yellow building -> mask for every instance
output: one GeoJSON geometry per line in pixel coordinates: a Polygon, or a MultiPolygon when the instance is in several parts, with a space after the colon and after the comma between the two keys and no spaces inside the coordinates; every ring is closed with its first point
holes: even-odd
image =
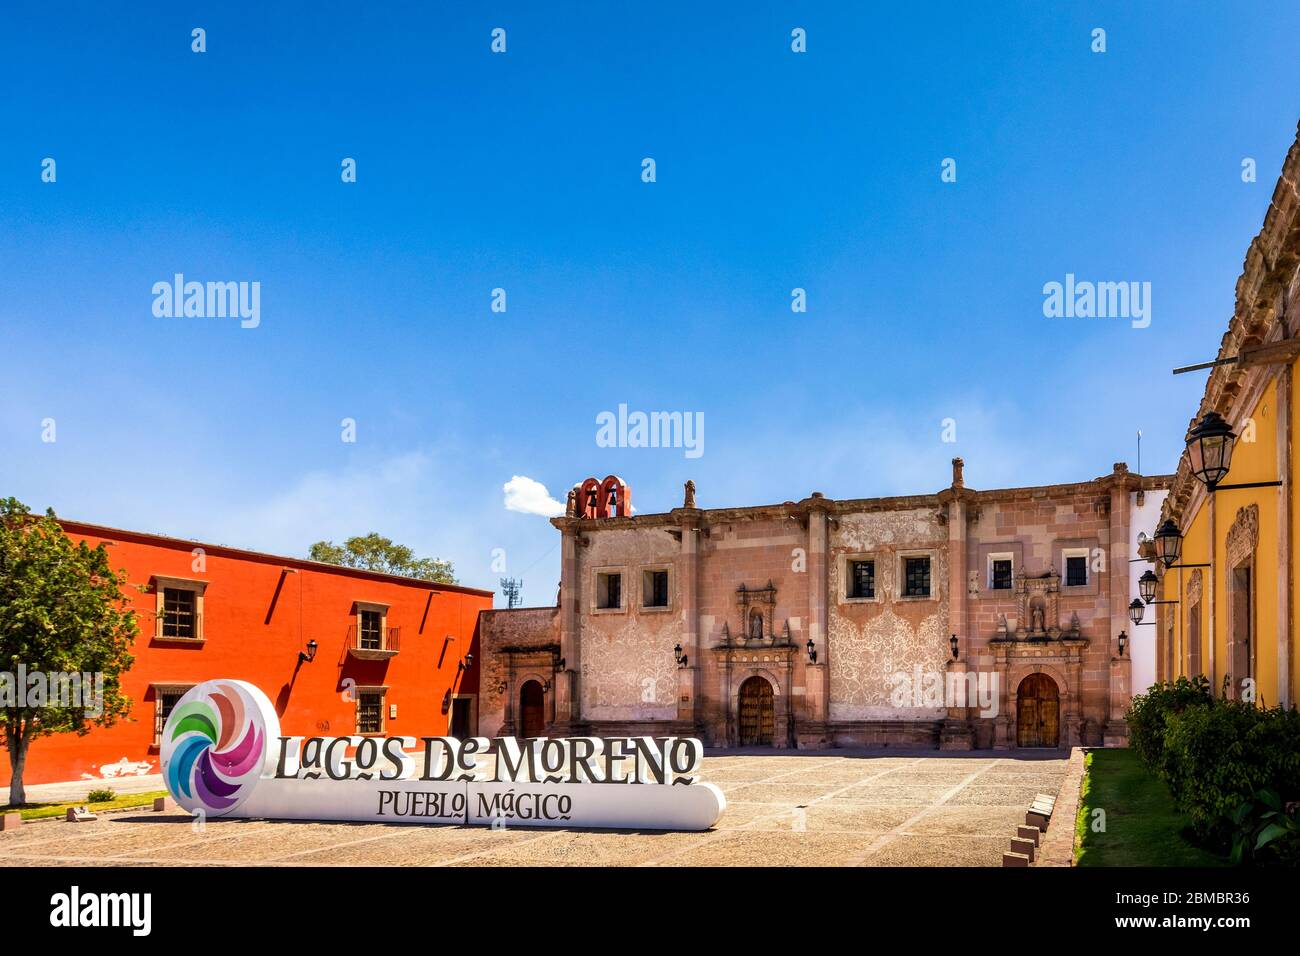
{"type": "MultiPolygon", "coordinates": [[[[1300,409],[1295,383],[1300,350],[1300,136],[1288,154],[1261,231],[1249,247],[1236,292],[1236,305],[1195,417],[1150,550],[1158,555],[1141,597],[1154,599],[1157,629],[1157,677],[1163,680],[1200,673],[1209,677],[1217,695],[1226,684],[1228,695],[1269,705],[1294,703],[1300,680],[1294,637],[1298,618],[1294,590],[1299,542],[1294,516],[1300,506],[1294,482],[1295,425],[1300,409]]],[[[1136,600],[1132,616],[1137,620],[1144,608],[1136,600]]]]}

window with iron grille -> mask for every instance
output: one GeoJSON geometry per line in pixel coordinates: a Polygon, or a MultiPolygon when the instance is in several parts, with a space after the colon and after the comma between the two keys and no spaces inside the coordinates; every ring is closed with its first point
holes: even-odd
{"type": "Polygon", "coordinates": [[[164,588],[162,630],[162,637],[192,639],[197,637],[196,595],[194,591],[185,589],[168,587],[164,588]]]}
{"type": "Polygon", "coordinates": [[[874,598],[875,568],[873,560],[854,560],[848,562],[849,570],[848,578],[849,588],[848,598],[874,598]]]}
{"type": "Polygon", "coordinates": [[[359,647],[363,649],[372,649],[377,650],[382,648],[382,617],[380,611],[366,610],[360,610],[359,647]]]}
{"type": "Polygon", "coordinates": [[[156,745],[161,743],[164,726],[171,713],[182,696],[187,692],[188,688],[168,688],[156,690],[156,712],[154,741],[156,745]]]}
{"type": "Polygon", "coordinates": [[[382,733],[383,691],[359,691],[358,696],[357,719],[357,733],[382,733]]]}
{"type": "Polygon", "coordinates": [[[1008,590],[1012,588],[1012,559],[996,559],[992,560],[991,589],[996,590],[1008,590]]]}
{"type": "Polygon", "coordinates": [[[603,609],[621,608],[621,575],[617,573],[602,573],[597,576],[597,607],[603,609]]]}
{"type": "Polygon", "coordinates": [[[905,581],[905,588],[904,595],[910,597],[916,596],[921,597],[929,596],[931,587],[931,573],[929,557],[908,557],[904,559],[905,581]]]}
{"type": "Polygon", "coordinates": [[[1084,586],[1088,583],[1087,576],[1087,556],[1066,556],[1066,586],[1084,586]]]}
{"type": "Polygon", "coordinates": [[[668,570],[650,570],[643,573],[643,607],[669,607],[668,580],[668,570]]]}

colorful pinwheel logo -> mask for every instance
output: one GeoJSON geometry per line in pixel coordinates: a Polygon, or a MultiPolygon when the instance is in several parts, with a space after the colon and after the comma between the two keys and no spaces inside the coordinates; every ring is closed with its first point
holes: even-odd
{"type": "Polygon", "coordinates": [[[189,690],[174,707],[163,728],[162,751],[163,774],[169,791],[181,806],[215,815],[227,813],[244,801],[266,768],[268,732],[278,737],[278,722],[269,701],[259,689],[242,681],[222,680],[205,682],[189,690]]]}

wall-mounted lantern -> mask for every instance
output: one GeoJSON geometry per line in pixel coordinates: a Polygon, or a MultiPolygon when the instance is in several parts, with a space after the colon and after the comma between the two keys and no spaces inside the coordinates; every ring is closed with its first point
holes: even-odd
{"type": "Polygon", "coordinates": [[[952,634],[949,643],[950,643],[951,657],[954,661],[958,659],[959,641],[957,635],[952,634]]]}
{"type": "Polygon", "coordinates": [[[807,642],[806,646],[809,662],[813,664],[817,663],[817,652],[814,641],[810,638],[807,642]]]}
{"type": "Polygon", "coordinates": [[[679,668],[685,668],[688,663],[688,656],[684,654],[681,644],[679,643],[674,646],[674,658],[679,668]]]}
{"type": "Polygon", "coordinates": [[[309,663],[313,661],[316,655],[318,648],[318,644],[314,639],[308,641],[306,645],[306,651],[300,651],[298,655],[299,663],[309,663]]]}

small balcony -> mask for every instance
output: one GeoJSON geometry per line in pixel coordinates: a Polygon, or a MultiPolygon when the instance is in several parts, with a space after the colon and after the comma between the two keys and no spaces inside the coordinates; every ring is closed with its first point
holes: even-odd
{"type": "Polygon", "coordinates": [[[362,628],[355,624],[349,627],[346,648],[348,654],[356,658],[366,660],[380,660],[393,657],[398,653],[400,644],[400,627],[362,628]]]}

